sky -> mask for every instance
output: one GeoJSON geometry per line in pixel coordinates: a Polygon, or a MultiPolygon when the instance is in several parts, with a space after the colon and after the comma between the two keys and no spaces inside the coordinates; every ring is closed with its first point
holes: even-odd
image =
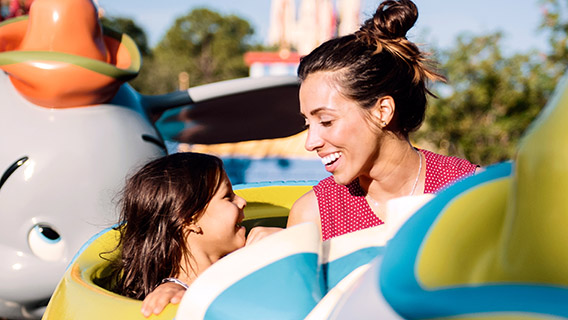
{"type": "MultiPolygon", "coordinates": [[[[415,0],[419,13],[418,22],[408,35],[410,40],[433,45],[442,48],[452,47],[457,35],[464,32],[483,34],[501,30],[505,36],[503,44],[506,52],[524,52],[533,48],[544,51],[547,47],[546,34],[537,31],[541,19],[542,11],[537,0],[415,0]]],[[[155,45],[172,25],[176,18],[185,15],[195,8],[205,7],[225,15],[235,14],[249,21],[255,30],[254,42],[264,43],[269,29],[270,0],[156,0],[97,0],[107,16],[119,16],[132,18],[147,33],[151,47],[155,45]]],[[[361,0],[362,12],[362,20],[371,17],[381,0],[361,0]]]]}

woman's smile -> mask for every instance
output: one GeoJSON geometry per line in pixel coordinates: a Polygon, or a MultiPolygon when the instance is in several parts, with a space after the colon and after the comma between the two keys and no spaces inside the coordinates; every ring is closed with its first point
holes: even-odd
{"type": "Polygon", "coordinates": [[[333,174],[333,173],[338,167],[341,161],[340,161],[342,157],[342,153],[340,152],[335,152],[333,153],[321,158],[322,164],[324,164],[326,171],[327,171],[333,174]]]}

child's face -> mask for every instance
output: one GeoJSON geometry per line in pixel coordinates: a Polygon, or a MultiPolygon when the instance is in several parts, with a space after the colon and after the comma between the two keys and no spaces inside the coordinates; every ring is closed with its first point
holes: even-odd
{"type": "Polygon", "coordinates": [[[209,203],[205,211],[195,223],[201,227],[202,234],[198,237],[203,249],[208,255],[221,257],[238,249],[245,245],[245,236],[246,228],[240,225],[244,218],[244,214],[243,209],[246,205],[246,201],[234,193],[230,182],[225,173],[220,187],[209,203]]]}

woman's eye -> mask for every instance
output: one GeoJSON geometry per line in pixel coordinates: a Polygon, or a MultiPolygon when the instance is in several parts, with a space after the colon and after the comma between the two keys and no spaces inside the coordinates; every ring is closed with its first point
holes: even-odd
{"type": "Polygon", "coordinates": [[[40,258],[47,261],[55,261],[59,260],[63,257],[65,249],[65,243],[58,232],[50,226],[46,224],[36,224],[30,231],[28,235],[28,243],[33,253],[40,258]]]}
{"type": "Polygon", "coordinates": [[[332,121],[330,120],[328,121],[320,121],[320,124],[325,127],[328,127],[332,125],[332,121]]]}

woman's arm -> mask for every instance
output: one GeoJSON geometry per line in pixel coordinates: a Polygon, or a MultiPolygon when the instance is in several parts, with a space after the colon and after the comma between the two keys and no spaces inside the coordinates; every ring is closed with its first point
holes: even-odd
{"type": "Polygon", "coordinates": [[[290,211],[288,218],[287,227],[306,222],[314,222],[318,227],[321,234],[321,222],[319,213],[319,209],[316,196],[313,190],[311,190],[305,194],[298,199],[293,205],[290,211]]]}

